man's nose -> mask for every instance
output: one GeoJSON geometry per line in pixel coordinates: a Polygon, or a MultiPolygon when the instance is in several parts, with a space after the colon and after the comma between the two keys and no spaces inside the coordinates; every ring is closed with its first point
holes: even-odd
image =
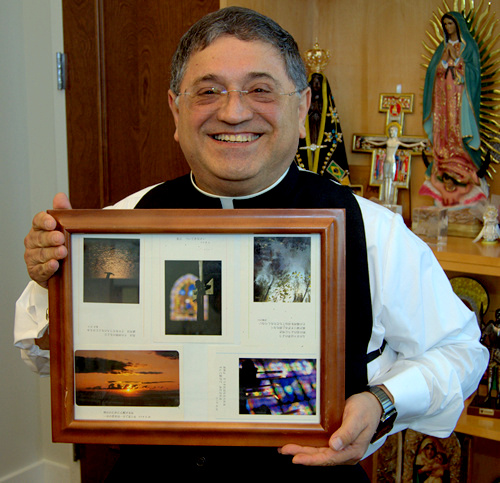
{"type": "Polygon", "coordinates": [[[248,104],[245,93],[244,91],[234,90],[229,90],[226,95],[222,96],[222,103],[218,111],[218,119],[225,122],[233,124],[246,121],[252,118],[254,113],[248,104]]]}

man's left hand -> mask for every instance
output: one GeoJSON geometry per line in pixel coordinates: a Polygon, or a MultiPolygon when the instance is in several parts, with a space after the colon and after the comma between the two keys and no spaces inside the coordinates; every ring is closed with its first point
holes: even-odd
{"type": "Polygon", "coordinates": [[[363,392],[352,396],[347,399],[343,414],[342,425],[330,438],[328,447],[320,448],[288,444],[279,450],[281,454],[293,456],[293,463],[312,466],[354,465],[360,461],[366,452],[380,421],[382,409],[377,399],[370,392],[363,392]]]}

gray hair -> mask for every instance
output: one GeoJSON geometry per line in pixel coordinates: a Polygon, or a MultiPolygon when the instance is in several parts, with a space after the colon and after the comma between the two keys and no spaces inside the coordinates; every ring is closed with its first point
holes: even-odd
{"type": "Polygon", "coordinates": [[[247,41],[262,41],[270,44],[278,50],[284,61],[287,74],[294,84],[297,90],[301,91],[308,87],[307,76],[304,64],[299,52],[297,44],[291,35],[271,19],[252,10],[241,7],[228,7],[209,14],[198,21],[183,35],[172,60],[170,90],[179,95],[179,89],[190,57],[193,53],[203,50],[220,37],[226,35],[233,36],[240,40],[247,41]]]}

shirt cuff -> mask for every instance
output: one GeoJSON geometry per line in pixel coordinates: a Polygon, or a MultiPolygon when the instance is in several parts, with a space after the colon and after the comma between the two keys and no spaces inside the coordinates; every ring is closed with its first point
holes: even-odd
{"type": "Polygon", "coordinates": [[[419,369],[413,366],[403,363],[402,367],[398,365],[397,369],[393,370],[374,380],[370,381],[370,385],[379,385],[383,384],[390,392],[394,399],[394,403],[398,413],[397,422],[410,421],[427,413],[430,406],[430,398],[429,389],[426,381],[419,369]]]}

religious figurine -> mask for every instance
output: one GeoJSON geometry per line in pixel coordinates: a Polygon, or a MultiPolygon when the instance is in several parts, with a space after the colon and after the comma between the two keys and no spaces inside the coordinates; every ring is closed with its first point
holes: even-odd
{"type": "Polygon", "coordinates": [[[482,165],[480,129],[481,66],[478,46],[468,29],[465,19],[460,12],[447,12],[441,19],[444,40],[437,48],[427,69],[424,89],[423,118],[424,129],[432,145],[433,162],[429,164],[426,174],[427,179],[420,190],[420,194],[431,196],[436,200],[436,204],[444,206],[467,205],[486,199],[488,195],[488,187],[483,177],[478,175],[482,165]]]}
{"type": "Polygon", "coordinates": [[[496,207],[492,205],[487,205],[483,215],[483,227],[477,237],[472,241],[477,242],[483,237],[483,243],[496,243],[500,237],[500,230],[498,224],[498,211],[496,207]]]}
{"type": "Polygon", "coordinates": [[[299,146],[295,159],[296,163],[301,167],[327,177],[333,178],[344,184],[349,184],[349,175],[347,157],[339,118],[332,93],[327,79],[323,72],[328,62],[330,55],[328,50],[320,49],[318,42],[316,42],[313,49],[307,50],[304,60],[309,72],[308,81],[311,88],[311,104],[306,121],[306,139],[300,139],[299,146]]]}
{"type": "Polygon", "coordinates": [[[386,114],[384,134],[353,134],[352,151],[368,153],[372,156],[369,185],[379,187],[378,202],[385,205],[395,212],[402,214],[403,206],[397,205],[398,189],[410,189],[411,161],[413,155],[422,155],[427,146],[427,137],[403,134],[405,115],[413,112],[414,94],[406,93],[381,93],[379,100],[379,111],[386,114]],[[387,157],[388,162],[384,163],[387,157]]]}
{"type": "Polygon", "coordinates": [[[487,371],[487,395],[483,403],[487,407],[492,405],[495,407],[500,407],[500,392],[499,388],[500,380],[500,309],[495,310],[495,321],[491,320],[489,322],[483,330],[481,339],[481,343],[489,349],[490,355],[490,360],[487,371]]]}
{"type": "Polygon", "coordinates": [[[415,459],[413,480],[415,483],[442,482],[446,479],[448,482],[450,475],[448,460],[448,456],[438,439],[433,437],[427,436],[422,441],[415,459]]]}
{"type": "Polygon", "coordinates": [[[426,146],[426,141],[422,141],[413,143],[406,143],[399,139],[400,128],[396,123],[388,126],[388,138],[384,141],[378,141],[370,140],[370,144],[378,146],[386,146],[386,154],[383,163],[383,179],[379,197],[382,204],[391,205],[397,204],[397,200],[396,198],[397,192],[395,189],[394,182],[396,174],[396,155],[401,146],[407,148],[414,148],[419,146],[424,147],[426,146]]]}

